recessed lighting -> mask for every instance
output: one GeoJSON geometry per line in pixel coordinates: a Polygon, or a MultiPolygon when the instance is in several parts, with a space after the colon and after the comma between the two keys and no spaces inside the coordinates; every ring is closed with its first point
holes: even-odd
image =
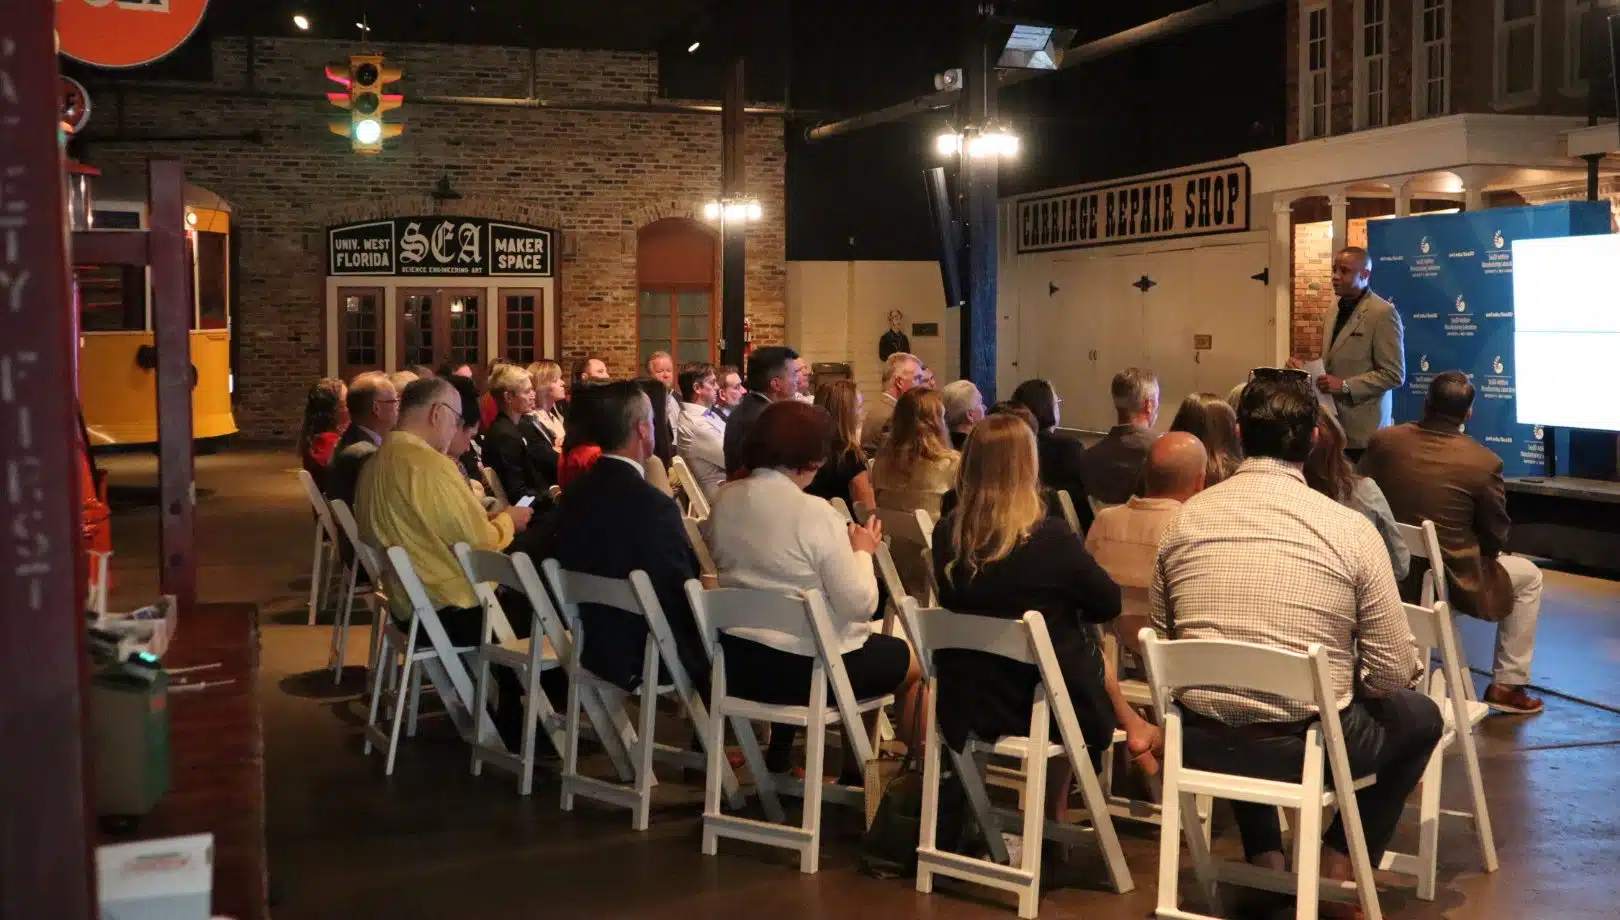
{"type": "Polygon", "coordinates": [[[687,48],[688,53],[692,53],[699,49],[701,42],[699,41],[693,41],[687,48]]]}
{"type": "Polygon", "coordinates": [[[293,24],[299,29],[303,31],[308,31],[310,27],[310,21],[307,16],[300,13],[293,16],[293,24]]]}

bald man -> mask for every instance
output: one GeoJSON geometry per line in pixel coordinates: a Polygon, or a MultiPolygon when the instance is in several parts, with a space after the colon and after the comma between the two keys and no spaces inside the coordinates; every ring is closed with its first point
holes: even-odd
{"type": "Polygon", "coordinates": [[[1173,432],[1160,437],[1151,447],[1141,470],[1145,495],[1132,497],[1124,504],[1100,510],[1087,536],[1087,549],[1125,591],[1125,613],[1146,615],[1146,591],[1151,581],[1161,534],[1185,501],[1204,489],[1207,453],[1200,439],[1186,432],[1173,432]]]}

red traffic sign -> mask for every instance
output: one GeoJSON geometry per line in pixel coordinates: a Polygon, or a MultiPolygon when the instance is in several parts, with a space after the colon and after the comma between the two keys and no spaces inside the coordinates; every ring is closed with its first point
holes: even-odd
{"type": "Polygon", "coordinates": [[[169,55],[189,38],[201,23],[208,0],[56,0],[56,21],[61,53],[89,65],[107,68],[128,68],[150,63],[169,55]]]}
{"type": "Polygon", "coordinates": [[[91,111],[91,102],[89,94],[83,85],[71,77],[60,76],[61,96],[59,119],[69,134],[76,134],[87,124],[91,111]]]}

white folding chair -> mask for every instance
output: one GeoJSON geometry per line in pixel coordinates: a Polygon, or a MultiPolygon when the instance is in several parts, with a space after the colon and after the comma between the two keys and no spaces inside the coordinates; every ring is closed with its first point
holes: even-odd
{"type": "MultiPolygon", "coordinates": [[[[401,726],[405,725],[409,706],[407,735],[415,736],[419,712],[422,672],[440,660],[438,646],[424,635],[423,619],[437,615],[405,550],[400,547],[391,547],[386,554],[379,553],[371,546],[361,543],[356,546],[357,554],[365,554],[368,571],[390,571],[412,607],[409,623],[402,627],[386,610],[381,614],[384,624],[379,642],[378,666],[385,669],[374,679],[368,715],[364,753],[369,754],[373,746],[387,749],[385,775],[391,775],[394,769],[401,726]],[[391,696],[393,705],[388,730],[385,734],[378,724],[380,705],[385,696],[391,696]],[[393,661],[397,655],[399,663],[396,671],[393,661]]],[[[456,702],[441,691],[441,697],[452,717],[456,719],[456,702]]],[[[481,712],[472,714],[479,727],[486,717],[481,712]]],[[[457,655],[473,651],[473,647],[458,647],[454,650],[457,655]]]]}
{"type": "Polygon", "coordinates": [[[1073,533],[1084,536],[1084,532],[1081,528],[1076,508],[1070,494],[1067,490],[1057,490],[1056,493],[1062,514],[1065,520],[1069,525],[1073,533]]]}
{"type": "Polygon", "coordinates": [[[903,615],[921,657],[928,662],[928,694],[921,838],[918,849],[917,891],[930,893],[936,873],[1017,894],[1019,917],[1028,920],[1037,916],[1040,891],[1042,839],[1070,843],[1093,836],[1100,846],[1113,887],[1122,894],[1135,888],[1117,837],[1100,782],[1096,774],[1041,613],[1030,610],[1020,621],[974,616],[939,609],[919,610],[909,597],[902,604],[903,615]],[[1008,736],[992,742],[970,737],[962,752],[951,751],[939,732],[937,716],[938,682],[936,654],[946,650],[977,651],[1036,666],[1039,674],[1027,736],[1008,736]],[[941,850],[937,846],[942,748],[947,751],[991,852],[992,862],[941,850]],[[1020,819],[1016,811],[992,808],[982,777],[984,763],[990,755],[1020,759],[1026,763],[1022,816],[1022,864],[1011,867],[1000,827],[1020,819]],[[1045,818],[1048,760],[1066,756],[1080,785],[1091,827],[1050,821],[1045,818]],[[1059,740],[1050,740],[1050,723],[1055,713],[1059,727],[1059,740]]]}
{"type": "MultiPolygon", "coordinates": [[[[520,796],[531,793],[537,728],[545,731],[557,751],[562,752],[566,739],[565,718],[557,712],[540,686],[540,674],[562,667],[572,643],[528,555],[520,552],[511,555],[472,549],[467,543],[458,543],[453,549],[485,613],[482,641],[477,649],[475,711],[485,711],[489,699],[492,665],[511,667],[524,683],[524,731],[519,751],[514,755],[496,733],[479,733],[472,742],[471,773],[477,777],[486,763],[518,775],[520,796]],[[532,608],[529,638],[517,639],[496,592],[499,586],[523,594],[532,608]]],[[[619,735],[595,691],[585,693],[584,704],[591,725],[624,780],[631,778],[629,761],[619,735]]]]}
{"type": "Polygon", "coordinates": [[[335,682],[340,682],[346,655],[346,642],[351,620],[352,609],[357,596],[366,606],[370,615],[370,628],[367,653],[368,671],[368,682],[374,678],[375,658],[381,618],[387,615],[386,597],[382,593],[380,573],[365,565],[365,559],[359,551],[361,543],[357,524],[346,502],[341,499],[332,499],[330,509],[344,540],[354,550],[351,560],[345,567],[343,585],[343,597],[336,615],[330,651],[330,660],[335,682]],[[363,592],[359,590],[359,573],[363,568],[366,572],[370,586],[363,592]]]}
{"type": "Polygon", "coordinates": [[[710,506],[700,484],[688,465],[679,455],[672,459],[669,471],[671,482],[686,499],[685,517],[701,522],[708,519],[710,512],[710,506]]]}
{"type": "MultiPolygon", "coordinates": [[[[1397,529],[1406,544],[1411,558],[1427,560],[1428,568],[1422,579],[1419,605],[1432,608],[1438,604],[1445,604],[1448,610],[1455,611],[1450,602],[1447,576],[1436,529],[1432,521],[1424,520],[1418,525],[1397,523],[1397,529]]],[[[1478,701],[1478,692],[1463,648],[1459,642],[1456,649],[1464,681],[1465,698],[1470,701],[1478,701]]]]}
{"type": "Polygon", "coordinates": [[[689,541],[699,562],[700,574],[709,586],[717,586],[717,568],[700,528],[700,521],[690,517],[684,517],[683,521],[689,541]]]}
{"type": "MultiPolygon", "coordinates": [[[[654,758],[694,769],[706,768],[704,755],[656,743],[654,732],[658,697],[668,695],[676,697],[701,742],[706,745],[709,734],[709,716],[680,660],[671,630],[646,572],[634,570],[628,579],[611,579],[562,569],[554,558],[542,562],[543,573],[559,602],[573,641],[567,670],[569,681],[562,777],[561,809],[571,812],[576,795],[631,809],[634,830],[647,830],[650,813],[654,758]],[[629,786],[582,776],[578,771],[578,747],[584,688],[593,688],[602,698],[617,724],[628,725],[623,710],[624,690],[584,668],[581,655],[588,638],[580,620],[580,606],[587,604],[614,608],[645,618],[649,630],[644,644],[640,686],[637,690],[639,725],[627,731],[626,744],[632,759],[633,779],[629,786]],[[660,660],[668,674],[669,683],[659,684],[660,660]]],[[[743,802],[735,775],[726,762],[722,778],[729,803],[736,810],[743,802]]]]}
{"type": "Polygon", "coordinates": [[[822,781],[827,728],[842,724],[859,763],[872,761],[876,743],[861,724],[860,716],[894,701],[893,694],[857,700],[849,681],[821,592],[810,591],[799,597],[749,589],[704,590],[695,579],[685,586],[711,661],[711,694],[702,850],[705,855],[716,855],[719,836],[798,851],[802,874],[818,872],[822,798],[859,808],[864,805],[863,789],[822,781]],[[771,705],[728,694],[720,634],[743,626],[801,634],[808,623],[817,647],[806,706],[771,705]],[[721,783],[729,767],[723,751],[725,719],[730,718],[769,819],[765,821],[723,814],[720,799],[721,783]],[[806,728],[805,781],[795,781],[768,773],[750,721],[798,726],[806,728]],[[787,826],[778,794],[803,796],[803,815],[800,827],[787,826]],[[832,704],[827,700],[829,683],[832,690],[832,704]]]}
{"type": "Polygon", "coordinates": [[[300,469],[297,474],[304,488],[308,500],[317,518],[314,530],[313,553],[310,575],[311,581],[308,615],[308,625],[315,625],[318,614],[328,602],[335,574],[339,537],[330,513],[328,504],[318,485],[308,471],[300,469]]]}
{"type": "Polygon", "coordinates": [[[1150,627],[1139,632],[1153,695],[1165,741],[1157,917],[1178,920],[1215,920],[1178,907],[1180,836],[1185,838],[1202,891],[1214,911],[1222,910],[1216,885],[1219,881],[1297,896],[1296,920],[1316,920],[1320,897],[1359,901],[1366,920],[1381,920],[1378,894],[1354,791],[1372,784],[1374,777],[1356,779],[1351,772],[1335,697],[1328,683],[1326,650],[1315,643],[1303,654],[1247,643],[1218,640],[1160,640],[1150,627]],[[1179,690],[1202,687],[1265,693],[1314,706],[1319,715],[1306,734],[1301,781],[1292,783],[1192,769],[1184,765],[1182,711],[1174,696],[1179,690]],[[1295,810],[1293,873],[1268,869],[1246,863],[1213,861],[1198,820],[1183,820],[1183,812],[1195,813],[1197,795],[1229,799],[1295,810]],[[1350,851],[1354,881],[1344,883],[1319,877],[1324,809],[1338,806],[1350,851]],[[1331,773],[1332,786],[1327,785],[1324,767],[1331,773]]]}
{"type": "Polygon", "coordinates": [[[921,586],[927,595],[918,599],[921,606],[932,606],[937,592],[933,582],[932,539],[934,524],[933,517],[923,510],[906,511],[878,508],[874,512],[881,523],[885,539],[891,543],[891,555],[896,551],[911,554],[925,583],[921,586]]]}
{"type": "Polygon", "coordinates": [[[496,500],[496,510],[498,511],[510,506],[511,502],[497,473],[492,467],[484,466],[481,474],[487,495],[496,500]]]}
{"type": "Polygon", "coordinates": [[[1446,725],[1421,781],[1419,801],[1419,846],[1416,855],[1386,850],[1379,868],[1416,877],[1418,898],[1433,901],[1436,887],[1439,820],[1441,816],[1466,818],[1472,823],[1486,873],[1497,871],[1498,862],[1473,730],[1490,710],[1486,704],[1467,699],[1463,692],[1466,681],[1457,654],[1458,645],[1449,608],[1442,602],[1432,607],[1404,604],[1408,622],[1424,661],[1436,650],[1440,654],[1440,666],[1428,672],[1426,691],[1439,707],[1446,725]],[[1443,755],[1453,745],[1461,751],[1473,806],[1472,812],[1440,809],[1443,755]]]}
{"type": "Polygon", "coordinates": [[[842,498],[835,497],[828,500],[831,505],[837,510],[844,519],[853,523],[855,519],[850,508],[842,498]]]}

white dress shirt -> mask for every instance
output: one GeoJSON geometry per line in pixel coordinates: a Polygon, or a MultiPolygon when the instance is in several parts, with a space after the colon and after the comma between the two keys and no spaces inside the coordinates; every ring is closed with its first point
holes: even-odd
{"type": "MultiPolygon", "coordinates": [[[[852,549],[845,520],[827,501],[805,494],[787,475],[772,469],[762,469],[720,491],[709,518],[709,543],[721,585],[798,595],[807,590],[819,590],[826,600],[841,655],[862,647],[872,634],[871,619],[878,601],[878,587],[871,554],[852,549]]],[[[791,653],[809,656],[817,653],[808,621],[795,634],[760,628],[738,628],[733,634],[791,653]]]]}
{"type": "Polygon", "coordinates": [[[695,403],[681,403],[676,429],[676,450],[698,481],[705,496],[712,504],[719,487],[727,477],[724,454],[725,422],[714,409],[695,403]]]}

